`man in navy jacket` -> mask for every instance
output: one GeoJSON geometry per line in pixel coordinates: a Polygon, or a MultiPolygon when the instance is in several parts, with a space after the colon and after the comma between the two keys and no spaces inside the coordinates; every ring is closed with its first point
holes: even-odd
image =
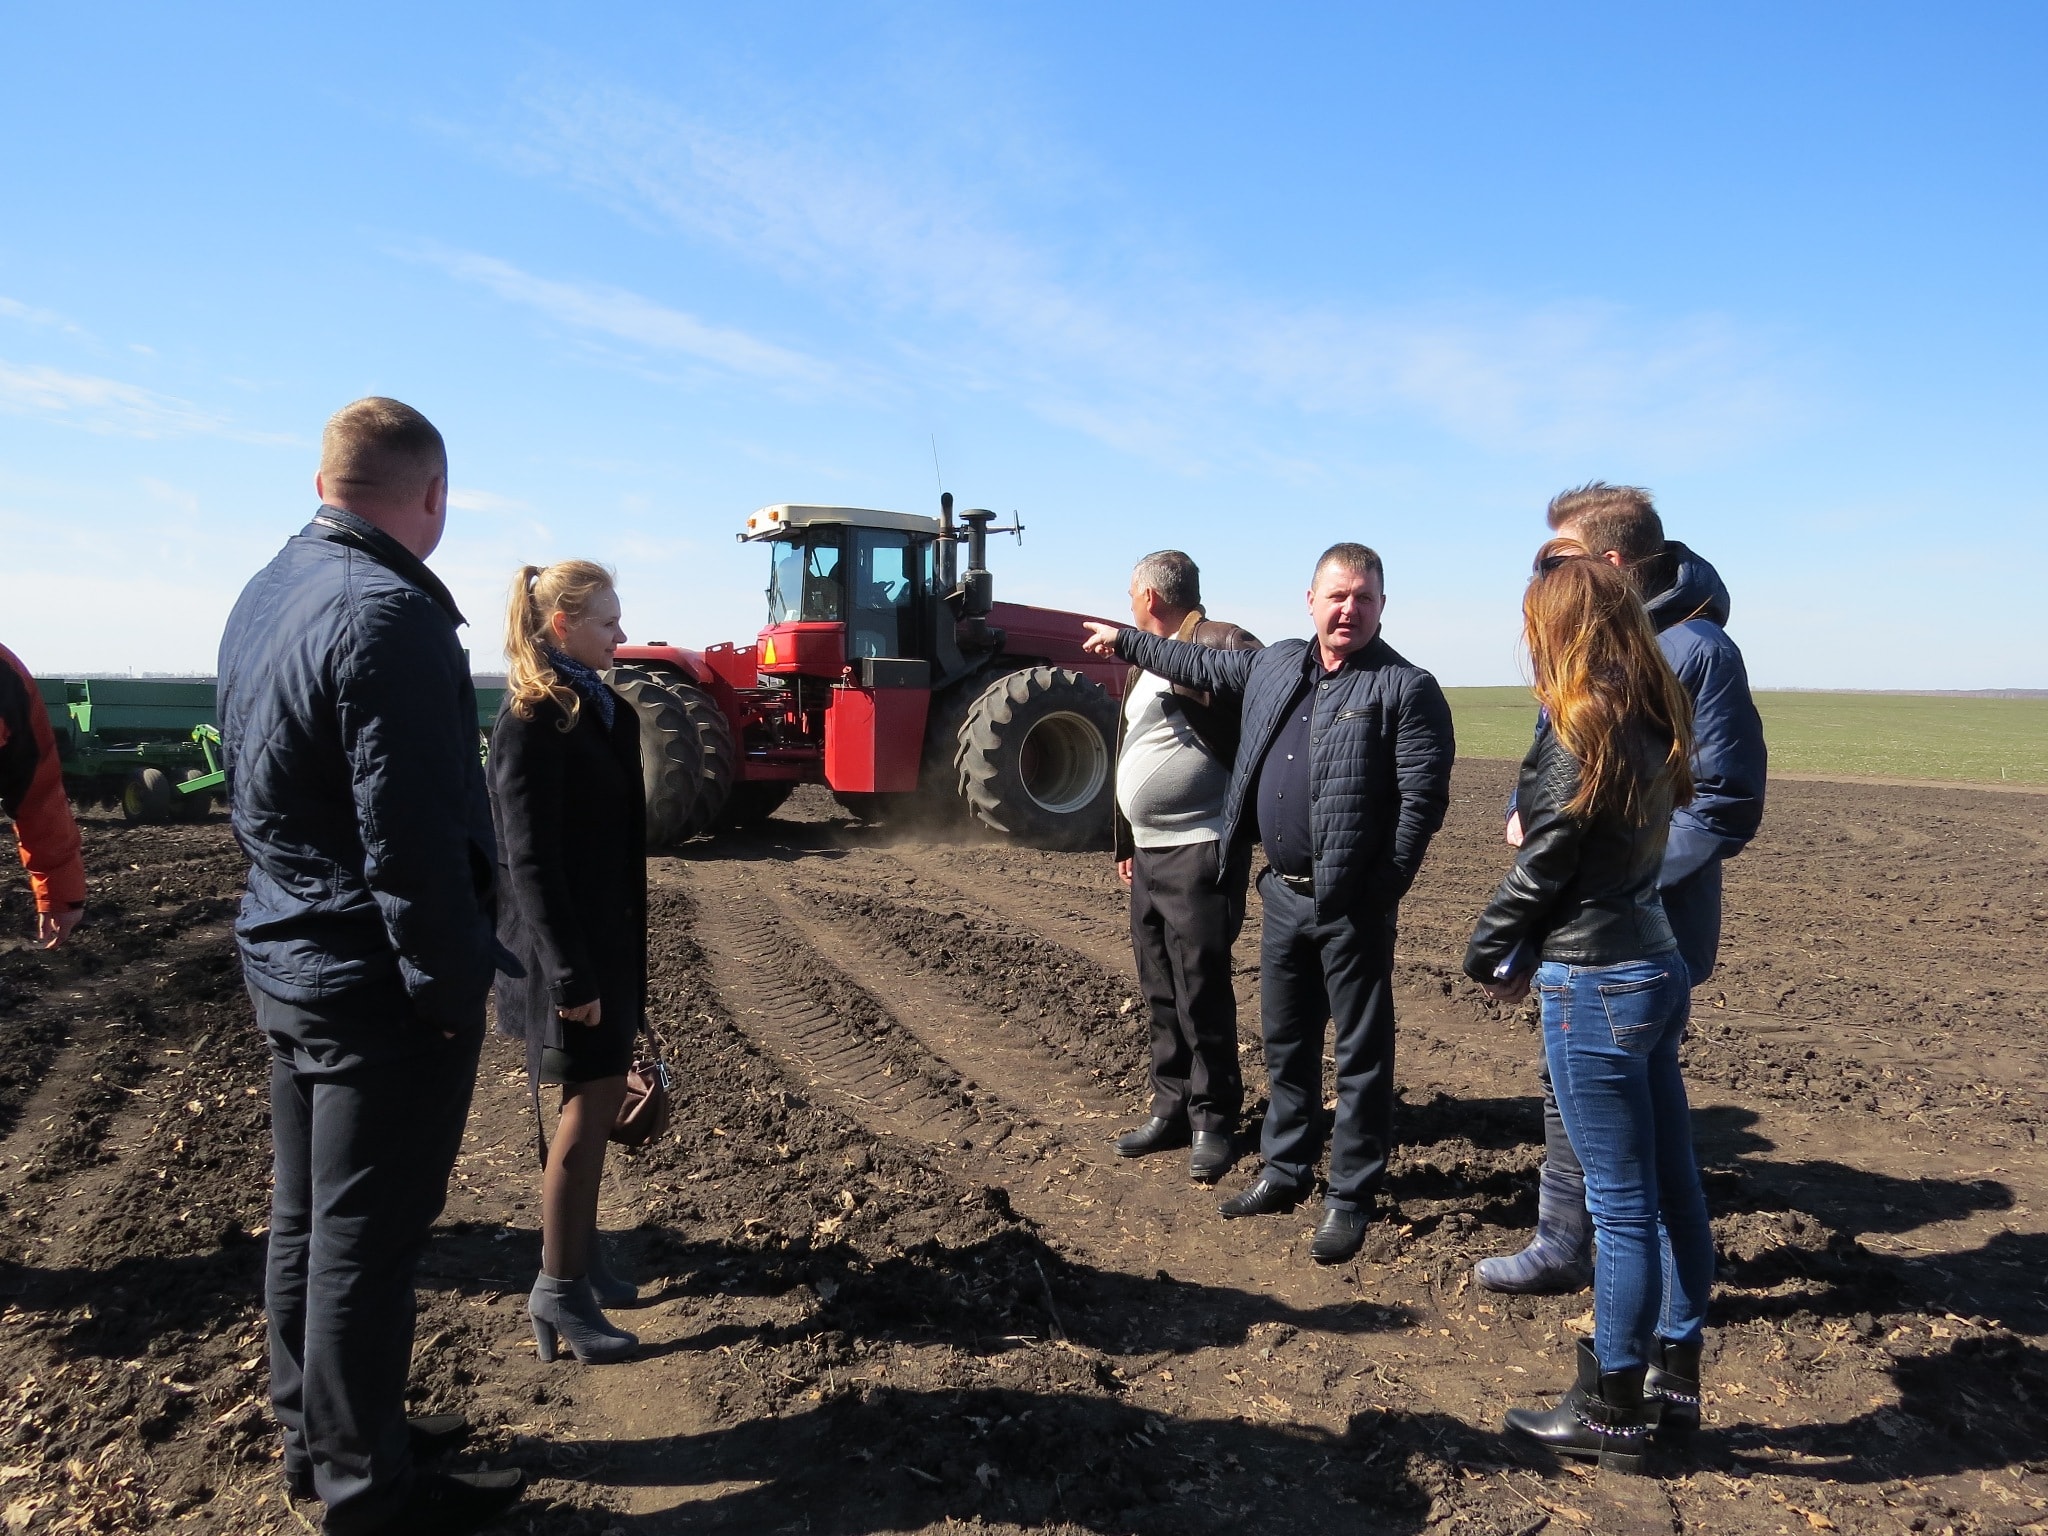
{"type": "MultiPolygon", "coordinates": [[[[1693,800],[1673,814],[1659,885],[1664,905],[1694,988],[1708,980],[1717,962],[1722,912],[1722,863],[1745,848],[1762,822],[1768,751],[1740,650],[1725,631],[1730,605],[1728,592],[1714,568],[1683,544],[1669,540],[1647,491],[1595,482],[1554,497],[1548,511],[1549,527],[1630,574],[1657,629],[1660,647],[1694,703],[1693,800]]],[[[1509,1292],[1573,1291],[1590,1282],[1592,1229],[1585,1207],[1583,1174],[1563,1127],[1546,1067],[1543,1072],[1546,1144],[1536,1235],[1522,1253],[1479,1261],[1474,1276],[1485,1288],[1509,1292]]],[[[1510,815],[1509,841],[1519,841],[1519,822],[1510,815]]]]}
{"type": "Polygon", "coordinates": [[[294,1496],[321,1498],[328,1533],[472,1530],[518,1498],[518,1473],[447,1475],[415,1471],[413,1454],[462,1433],[461,1421],[406,1421],[403,1396],[412,1348],[415,1267],[444,1199],[471,1098],[494,964],[494,839],[479,755],[475,694],[455,629],[463,620],[446,588],[423,563],[445,527],[448,464],[440,433],[410,406],[373,396],[338,411],[324,432],[315,517],[246,587],[229,618],[219,654],[219,702],[233,830],[251,865],[235,933],[258,1023],[269,1039],[275,1173],[266,1282],[273,1404],[284,1435],[284,1472],[294,1496]]]}
{"type": "Polygon", "coordinates": [[[1344,543],[1323,553],[1307,597],[1316,637],[1231,652],[1091,622],[1088,650],[1116,655],[1175,684],[1242,699],[1242,732],[1225,806],[1223,846],[1232,849],[1256,829],[1270,866],[1260,878],[1262,1030],[1270,1090],[1259,1179],[1221,1205],[1225,1218],[1286,1212],[1308,1194],[1320,1152],[1321,1060],[1325,1023],[1334,1023],[1337,1094],[1326,1199],[1310,1253],[1319,1262],[1341,1262],[1356,1254],[1392,1148],[1394,1019],[1391,989],[1396,910],[1446,812],[1454,744],[1450,710],[1434,678],[1396,653],[1379,634],[1385,598],[1381,558],[1363,545],[1344,543]]]}

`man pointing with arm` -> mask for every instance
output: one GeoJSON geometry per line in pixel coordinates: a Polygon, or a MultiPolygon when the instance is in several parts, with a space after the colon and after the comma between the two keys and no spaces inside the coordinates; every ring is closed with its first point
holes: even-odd
{"type": "Polygon", "coordinates": [[[1094,654],[1115,654],[1176,684],[1241,698],[1243,727],[1225,806],[1224,845],[1258,834],[1270,864],[1259,884],[1264,910],[1261,955],[1262,1031],[1270,1088],[1259,1179],[1221,1205],[1225,1218],[1285,1212],[1308,1196],[1320,1155],[1321,1057],[1326,1024],[1334,1024],[1338,1100],[1324,1210],[1310,1252],[1319,1263],[1342,1262],[1358,1252],[1373,1198],[1385,1178],[1392,1140],[1394,1021],[1391,991],[1396,909],[1446,811],[1454,743],[1449,709],[1434,678],[1396,653],[1379,634],[1385,600],[1383,562],[1363,544],[1334,544],[1318,561],[1307,598],[1315,639],[1282,641],[1261,651],[1221,651],[1091,621],[1086,646],[1094,654]]]}

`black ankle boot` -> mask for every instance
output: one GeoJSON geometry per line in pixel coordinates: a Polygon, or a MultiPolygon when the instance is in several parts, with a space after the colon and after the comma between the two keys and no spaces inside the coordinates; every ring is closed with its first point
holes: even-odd
{"type": "Polygon", "coordinates": [[[1665,1447],[1680,1448],[1689,1443],[1700,1422],[1700,1343],[1680,1344],[1658,1339],[1653,1342],[1651,1361],[1643,1383],[1643,1395],[1655,1418],[1657,1443],[1665,1447]]]}
{"type": "Polygon", "coordinates": [[[1639,1366],[1616,1372],[1602,1372],[1591,1342],[1581,1341],[1577,1347],[1577,1384],[1552,1410],[1510,1409],[1506,1416],[1506,1427],[1541,1442],[1560,1454],[1596,1460],[1602,1468],[1627,1473],[1642,1472],[1652,1427],[1642,1391],[1647,1367],[1639,1366]]]}

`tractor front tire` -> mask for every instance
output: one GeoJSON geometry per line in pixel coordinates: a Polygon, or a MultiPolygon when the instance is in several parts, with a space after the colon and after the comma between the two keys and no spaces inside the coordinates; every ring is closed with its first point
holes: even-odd
{"type": "Polygon", "coordinates": [[[607,677],[611,687],[633,708],[639,720],[646,817],[646,844],[650,852],[677,846],[691,834],[704,782],[704,752],[697,724],[666,682],[638,669],[614,668],[607,677]]]}
{"type": "Polygon", "coordinates": [[[1019,840],[1050,848],[1077,849],[1105,835],[1110,827],[1116,709],[1103,687],[1073,670],[1039,667],[998,676],[975,700],[960,731],[957,764],[959,791],[976,820],[1019,840]]]}
{"type": "Polygon", "coordinates": [[[130,774],[123,785],[121,796],[121,807],[125,820],[130,823],[161,823],[171,819],[178,793],[170,778],[160,769],[152,766],[139,768],[130,774]]]}

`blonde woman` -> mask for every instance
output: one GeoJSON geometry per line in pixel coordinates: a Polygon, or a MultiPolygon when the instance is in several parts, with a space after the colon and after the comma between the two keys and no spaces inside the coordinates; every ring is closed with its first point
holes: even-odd
{"type": "Polygon", "coordinates": [[[596,1238],[597,1204],[608,1133],[620,1108],[645,1003],[645,811],[637,717],[601,678],[625,636],[612,572],[587,561],[522,568],[512,586],[507,623],[508,690],[492,733],[489,771],[506,898],[501,903],[501,939],[525,966],[525,979],[497,982],[499,1029],[525,1039],[533,1082],[560,1084],[562,1112],[544,1164],[541,1267],[528,1304],[541,1360],[552,1361],[561,1342],[585,1365],[625,1358],[638,1340],[609,1322],[600,1307],[636,1300],[635,1290],[606,1273],[596,1238]]]}

